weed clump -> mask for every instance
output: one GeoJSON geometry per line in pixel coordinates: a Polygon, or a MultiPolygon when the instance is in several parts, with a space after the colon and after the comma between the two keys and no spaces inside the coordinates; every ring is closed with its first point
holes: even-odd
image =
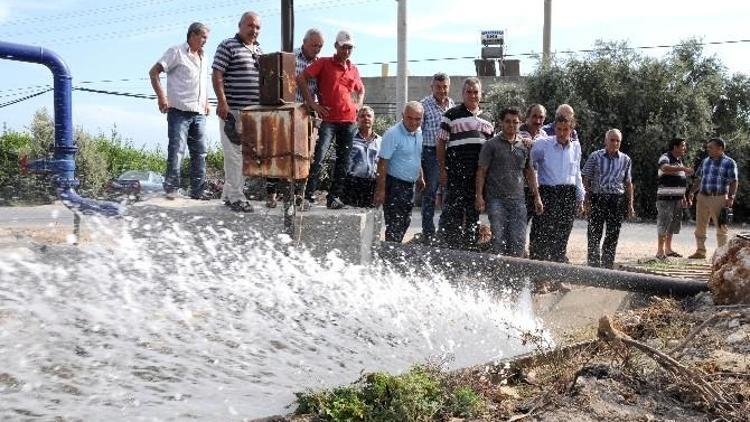
{"type": "Polygon", "coordinates": [[[371,421],[375,422],[440,420],[454,416],[468,418],[478,417],[486,411],[486,405],[483,398],[469,386],[452,386],[438,368],[420,365],[412,368],[404,374],[395,375],[379,372],[367,374],[350,386],[340,387],[322,391],[297,393],[298,406],[294,414],[315,415],[324,421],[371,421]]]}

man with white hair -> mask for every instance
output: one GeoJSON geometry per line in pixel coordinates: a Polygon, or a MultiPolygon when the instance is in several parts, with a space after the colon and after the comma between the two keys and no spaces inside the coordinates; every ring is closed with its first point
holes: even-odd
{"type": "MultiPolygon", "coordinates": [[[[555,116],[562,116],[568,119],[573,120],[575,119],[575,113],[573,108],[568,104],[562,104],[556,108],[555,116]]],[[[554,121],[543,126],[542,130],[549,136],[554,136],[556,123],[554,121]]],[[[570,136],[570,141],[578,142],[579,140],[578,134],[576,129],[573,130],[570,136]]]]}
{"type": "Polygon", "coordinates": [[[415,183],[418,190],[424,189],[424,181],[421,168],[422,138],[421,126],[424,110],[422,104],[417,101],[410,101],[405,105],[402,115],[402,120],[390,128],[384,133],[379,154],[377,185],[373,202],[375,206],[383,205],[383,209],[386,227],[385,236],[385,241],[401,242],[411,221],[415,183]]]}
{"type": "Polygon", "coordinates": [[[632,171],[632,161],[628,155],[620,151],[620,147],[622,140],[622,133],[617,129],[610,129],[605,135],[605,148],[593,152],[588,158],[582,170],[582,179],[585,190],[584,203],[584,210],[588,217],[588,265],[594,267],[613,268],[614,260],[622,221],[626,216],[632,218],[634,214],[632,171]],[[606,233],[602,246],[600,242],[606,224],[606,233]]]}
{"type": "Polygon", "coordinates": [[[319,130],[319,138],[316,144],[313,161],[308,179],[305,195],[310,203],[314,201],[313,196],[318,186],[319,178],[326,152],[335,137],[336,161],[327,198],[327,207],[331,209],[345,208],[345,204],[340,198],[343,193],[353,137],[357,129],[356,119],[357,111],[363,105],[365,90],[357,68],[350,60],[356,42],[348,31],[342,30],[337,35],[335,43],[336,54],[331,57],[321,58],[312,63],[295,79],[307,107],[317,113],[323,120],[319,130]],[[311,79],[317,79],[319,94],[318,102],[314,99],[308,85],[311,79]]]}

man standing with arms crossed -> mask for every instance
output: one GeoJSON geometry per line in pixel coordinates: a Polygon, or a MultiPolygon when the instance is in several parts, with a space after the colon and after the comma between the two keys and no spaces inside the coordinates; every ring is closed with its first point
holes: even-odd
{"type": "Polygon", "coordinates": [[[691,188],[690,201],[695,197],[696,205],[696,227],[695,231],[696,251],[688,259],[706,259],[706,249],[705,245],[708,222],[712,219],[716,225],[717,241],[717,246],[721,247],[727,242],[728,234],[727,222],[720,218],[722,211],[733,206],[735,197],[738,187],[738,172],[736,162],[725,154],[725,142],[719,138],[714,138],[709,140],[706,146],[708,154],[699,168],[698,178],[691,188]]]}
{"type": "Polygon", "coordinates": [[[236,130],[240,125],[239,110],[247,106],[259,104],[260,95],[259,84],[259,67],[258,60],[262,52],[257,41],[261,26],[259,16],[254,12],[248,11],[243,14],[238,25],[238,31],[236,35],[221,42],[218,46],[214,57],[212,81],[218,103],[217,114],[220,119],[220,133],[224,155],[225,182],[222,197],[229,208],[238,212],[253,212],[252,207],[244,195],[244,187],[243,160],[240,140],[236,130]]]}
{"type": "Polygon", "coordinates": [[[191,199],[208,200],[212,197],[205,189],[206,157],[205,126],[209,107],[207,99],[208,70],[203,48],[209,35],[209,29],[203,23],[195,22],[189,26],[187,33],[187,42],[167,50],[159,61],[150,69],[149,74],[152,87],[157,96],[159,111],[167,114],[168,132],[167,163],[164,185],[166,199],[176,199],[180,186],[180,174],[184,143],[186,143],[190,154],[190,195],[191,199]],[[163,71],[167,74],[167,89],[166,96],[160,81],[159,76],[163,71]]]}
{"type": "Polygon", "coordinates": [[[357,130],[356,117],[358,109],[362,107],[365,93],[365,89],[356,66],[350,61],[351,53],[355,46],[354,40],[349,32],[341,30],[337,35],[335,43],[336,54],[331,57],[318,59],[305,69],[297,78],[297,83],[307,106],[318,114],[323,120],[319,132],[319,138],[315,148],[314,157],[307,184],[305,195],[309,203],[313,202],[313,196],[317,188],[324,158],[331,142],[335,137],[336,153],[336,161],[330,188],[327,198],[327,207],[331,209],[340,209],[346,207],[341,198],[345,184],[351,147],[354,135],[357,130]],[[319,92],[319,102],[315,101],[308,86],[308,81],[313,78],[317,80],[319,92]],[[353,94],[357,97],[355,102],[352,98],[353,94]]]}
{"type": "Polygon", "coordinates": [[[432,77],[431,89],[432,93],[420,101],[424,108],[424,116],[421,125],[423,140],[421,163],[425,181],[425,188],[422,194],[421,212],[422,216],[422,241],[428,245],[434,242],[435,230],[434,218],[436,197],[440,183],[440,169],[438,164],[436,152],[437,138],[444,113],[455,105],[453,101],[449,96],[450,84],[450,77],[444,73],[437,73],[432,77]]]}
{"type": "Polygon", "coordinates": [[[586,192],[584,202],[584,210],[589,216],[587,236],[588,240],[588,265],[594,267],[613,268],[614,260],[622,221],[626,215],[630,218],[634,217],[633,196],[633,186],[631,177],[632,165],[630,157],[620,151],[622,135],[618,129],[611,129],[605,135],[605,148],[596,151],[591,154],[586,162],[582,171],[583,183],[586,192]],[[600,243],[605,223],[606,229],[603,248],[600,243]]]}
{"type": "Polygon", "coordinates": [[[656,259],[663,260],[669,257],[680,257],[683,256],[673,250],[672,245],[673,235],[680,233],[683,208],[688,207],[687,182],[687,177],[693,174],[693,170],[683,164],[683,158],[687,149],[685,139],[679,138],[673,138],[669,143],[667,152],[661,155],[658,161],[657,198],[656,204],[657,214],[657,250],[656,259]]]}

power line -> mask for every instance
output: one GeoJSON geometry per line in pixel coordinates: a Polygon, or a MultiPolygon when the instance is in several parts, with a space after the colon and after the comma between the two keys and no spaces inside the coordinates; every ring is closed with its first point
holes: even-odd
{"type": "MultiPolygon", "coordinates": [[[[85,84],[113,83],[122,82],[135,82],[148,81],[149,77],[141,77],[137,78],[104,79],[98,80],[85,80],[76,83],[80,85],[85,84]]],[[[413,59],[407,60],[411,63],[445,61],[468,60],[478,59],[480,57],[474,56],[459,56],[455,57],[444,57],[413,59]]],[[[750,43],[750,39],[741,39],[737,40],[727,40],[702,42],[696,44],[705,46],[712,45],[720,45],[741,44],[750,43]]],[[[673,48],[679,46],[688,45],[683,43],[676,44],[667,44],[661,45],[622,47],[631,50],[644,49],[673,48]]],[[[606,51],[611,49],[607,47],[602,48],[585,49],[571,50],[573,49],[556,51],[557,54],[566,54],[589,53],[597,51],[606,51]]],[[[0,93],[4,93],[16,91],[26,91],[41,88],[46,88],[52,85],[46,84],[0,90],[0,93]]],[[[386,64],[394,64],[398,62],[394,60],[390,61],[383,61],[356,63],[357,66],[379,65],[386,64]]],[[[504,57],[531,57],[538,56],[542,53],[534,52],[527,52],[525,53],[508,54],[504,57]]]]}
{"type": "Polygon", "coordinates": [[[169,3],[177,0],[141,0],[122,4],[93,9],[73,11],[47,16],[41,16],[17,19],[8,22],[4,22],[4,25],[22,25],[30,23],[41,22],[50,20],[54,20],[58,21],[65,18],[95,15],[137,7],[143,5],[158,3],[169,3]]]}
{"type": "MultiPolygon", "coordinates": [[[[459,56],[455,57],[447,57],[431,58],[411,59],[407,61],[411,63],[441,61],[448,61],[477,59],[480,57],[474,56],[459,56]]],[[[629,50],[638,50],[655,49],[672,48],[681,46],[694,45],[691,43],[679,43],[675,44],[654,45],[646,46],[626,46],[621,48],[629,50]]],[[[583,53],[588,53],[609,51],[613,48],[605,47],[595,48],[572,50],[574,49],[553,51],[553,54],[565,54],[569,55],[583,53]]],[[[694,44],[704,46],[717,45],[740,44],[750,43],[750,39],[741,39],[737,40],[728,40],[700,42],[694,44]]],[[[503,57],[529,57],[540,56],[541,52],[527,52],[523,53],[507,54],[503,57]]],[[[386,64],[396,64],[397,60],[383,61],[361,63],[356,63],[357,66],[379,65],[386,64]]]]}
{"type": "MultiPolygon", "coordinates": [[[[142,99],[152,100],[158,98],[153,94],[142,94],[138,93],[124,92],[109,90],[104,90],[88,88],[78,87],[74,87],[73,90],[77,91],[100,94],[118,96],[133,98],[142,99]]],[[[214,106],[217,102],[217,98],[208,98],[208,102],[214,106]]]]}
{"type": "Polygon", "coordinates": [[[52,87],[52,85],[38,85],[36,86],[32,86],[23,88],[19,88],[11,90],[9,90],[5,93],[2,91],[0,91],[0,97],[16,97],[20,95],[24,95],[32,91],[37,91],[42,88],[46,89],[52,87]]]}
{"type": "MultiPolygon", "coordinates": [[[[46,88],[43,90],[19,99],[0,104],[3,107],[23,101],[53,90],[50,85],[33,85],[28,87],[14,88],[4,90],[0,90],[0,93],[15,92],[11,94],[0,95],[0,97],[6,97],[20,95],[31,90],[39,88],[46,88]]],[[[79,91],[144,99],[154,99],[157,97],[152,94],[140,94],[108,90],[103,90],[90,88],[76,87],[73,89],[79,91]]],[[[448,61],[477,59],[477,56],[461,56],[457,57],[448,57],[413,59],[407,61],[411,63],[448,61]]],[[[96,81],[82,81],[77,84],[89,84],[146,81],[150,79],[143,77],[138,78],[104,79],[96,81]]],[[[713,45],[741,44],[750,43],[750,39],[741,39],[737,40],[731,40],[711,41],[695,43],[702,46],[713,45]]],[[[564,50],[556,51],[555,54],[569,54],[588,53],[612,50],[608,47],[597,48],[573,50],[564,50]]],[[[669,44],[645,46],[621,47],[629,50],[648,49],[671,48],[690,44],[679,43],[677,44],[669,44]]],[[[390,64],[396,63],[396,61],[377,61],[379,62],[357,63],[358,66],[390,64]]],[[[528,52],[526,53],[509,54],[505,57],[539,56],[538,52],[528,52]]],[[[212,98],[208,101],[214,103],[216,100],[212,98]]]]}
{"type": "Polygon", "coordinates": [[[94,93],[112,95],[128,97],[144,99],[149,99],[151,100],[156,98],[156,96],[152,94],[143,94],[124,92],[106,90],[102,90],[89,88],[78,87],[74,87],[73,90],[78,91],[94,93]]]}
{"type": "MultiPolygon", "coordinates": [[[[150,80],[148,77],[141,77],[139,78],[132,78],[110,79],[93,80],[91,81],[86,80],[77,82],[77,84],[82,85],[108,83],[131,82],[141,82],[150,80]]],[[[13,92],[17,92],[14,94],[7,94],[4,96],[9,96],[18,95],[17,91],[26,91],[52,87],[52,85],[48,84],[42,85],[33,85],[25,87],[11,88],[3,90],[0,90],[0,94],[4,93],[13,92]]]]}
{"type": "MultiPolygon", "coordinates": [[[[218,5],[212,4],[210,8],[203,4],[202,5],[189,7],[182,7],[177,10],[167,10],[159,12],[130,16],[122,16],[109,19],[99,19],[94,22],[89,22],[79,25],[58,26],[51,28],[46,27],[38,29],[33,29],[17,32],[0,33],[0,36],[7,37],[30,34],[44,33],[45,34],[82,28],[87,29],[92,27],[115,24],[132,21],[142,22],[149,18],[153,18],[168,17],[173,18],[177,15],[208,9],[214,9],[218,5]]],[[[243,3],[258,3],[270,0],[231,0],[223,2],[226,4],[243,3]]],[[[75,14],[74,18],[80,16],[75,14]]],[[[175,0],[166,0],[170,2],[175,0]]]]}
{"type": "MultiPolygon", "coordinates": [[[[150,34],[161,32],[166,32],[175,29],[185,27],[182,23],[178,24],[168,24],[144,27],[119,31],[113,31],[104,33],[88,34],[64,38],[58,37],[50,41],[37,41],[36,44],[47,45],[56,45],[75,44],[81,42],[94,41],[115,38],[122,38],[135,35],[150,34]]],[[[335,8],[343,6],[357,5],[385,1],[383,0],[351,0],[347,1],[335,0],[323,0],[305,4],[300,7],[295,7],[295,10],[324,9],[335,8]]],[[[220,21],[225,21],[229,19],[235,19],[239,16],[235,14],[202,19],[204,23],[220,21]]],[[[256,11],[260,16],[271,16],[279,14],[281,10],[277,7],[256,11]]]]}
{"type": "Polygon", "coordinates": [[[3,103],[0,103],[0,108],[8,107],[8,106],[22,102],[41,95],[51,91],[54,89],[52,88],[48,88],[50,89],[43,90],[27,96],[3,103]]]}

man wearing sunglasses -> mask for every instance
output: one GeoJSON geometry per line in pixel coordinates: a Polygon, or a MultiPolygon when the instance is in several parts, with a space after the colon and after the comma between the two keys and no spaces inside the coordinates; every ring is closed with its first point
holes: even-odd
{"type": "Polygon", "coordinates": [[[355,45],[353,37],[348,31],[341,30],[337,35],[334,45],[336,52],[332,57],[321,58],[310,64],[297,78],[297,85],[307,106],[323,119],[319,131],[319,138],[314,151],[314,157],[307,184],[305,196],[309,203],[314,201],[313,196],[317,188],[323,161],[331,143],[335,137],[336,162],[327,199],[327,207],[331,209],[340,209],[346,207],[341,199],[346,180],[350,154],[353,138],[357,130],[356,118],[358,109],[363,105],[365,91],[357,67],[349,60],[355,45]],[[319,94],[319,100],[315,101],[308,85],[309,79],[317,79],[319,94]]]}

